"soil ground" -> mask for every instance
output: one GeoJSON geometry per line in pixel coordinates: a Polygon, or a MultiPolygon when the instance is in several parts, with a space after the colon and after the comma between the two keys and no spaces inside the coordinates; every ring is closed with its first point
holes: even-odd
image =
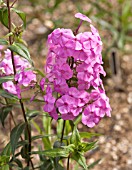
{"type": "MultiPolygon", "coordinates": [[[[117,75],[117,78],[111,75],[108,79],[106,76],[105,82],[105,86],[107,94],[110,99],[110,103],[112,108],[112,114],[111,118],[104,118],[95,128],[89,129],[80,125],[79,127],[81,131],[86,131],[95,132],[104,134],[98,138],[98,148],[91,152],[86,154],[88,163],[91,163],[95,161],[100,158],[102,159],[100,163],[95,166],[93,170],[132,170],[132,55],[123,54],[120,58],[120,67],[121,75],[117,75]]],[[[45,45],[46,43],[42,36],[48,37],[46,35],[50,32],[49,29],[42,24],[44,19],[41,20],[37,18],[33,18],[28,25],[27,30],[24,34],[24,38],[27,42],[30,48],[31,56],[35,62],[35,66],[42,70],[45,62],[45,57],[47,50],[45,45]]],[[[0,125],[0,151],[8,139],[9,135],[7,131],[10,125],[6,124],[6,129],[3,129],[0,125]]],[[[52,21],[50,20],[51,16],[46,15],[46,22],[49,28],[52,29],[52,21]]],[[[33,16],[33,7],[23,8],[28,14],[33,16]]],[[[76,13],[72,5],[69,5],[68,9],[70,13],[76,13]]],[[[57,10],[56,16],[59,16],[59,12],[57,10]]],[[[0,30],[1,33],[6,30],[2,29],[4,30],[0,30]]],[[[62,4],[62,9],[65,9],[62,4]]],[[[42,13],[41,18],[44,17],[42,13]]],[[[129,44],[130,50],[132,48],[129,44]]],[[[109,70],[111,68],[105,68],[109,70]]],[[[65,22],[67,23],[67,19],[65,22]]]]}

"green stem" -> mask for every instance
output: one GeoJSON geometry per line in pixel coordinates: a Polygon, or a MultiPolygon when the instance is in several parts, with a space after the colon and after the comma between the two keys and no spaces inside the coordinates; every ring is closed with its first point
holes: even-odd
{"type": "Polygon", "coordinates": [[[61,136],[61,140],[60,140],[62,144],[63,139],[65,126],[66,120],[64,120],[63,125],[61,136]]]}

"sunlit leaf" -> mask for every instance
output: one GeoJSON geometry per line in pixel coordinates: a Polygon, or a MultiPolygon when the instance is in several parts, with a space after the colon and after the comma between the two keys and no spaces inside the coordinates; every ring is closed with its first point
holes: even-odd
{"type": "Polygon", "coordinates": [[[71,143],[75,145],[77,148],[78,144],[82,141],[81,140],[77,127],[75,125],[71,138],[71,143]]]}
{"type": "Polygon", "coordinates": [[[53,148],[55,149],[51,149],[42,151],[33,151],[32,154],[39,154],[44,155],[50,157],[68,157],[69,153],[69,150],[58,148],[53,148]]]}
{"type": "Polygon", "coordinates": [[[73,153],[71,158],[73,159],[81,166],[86,170],[88,170],[85,157],[80,153],[79,152],[75,152],[73,153]]]}

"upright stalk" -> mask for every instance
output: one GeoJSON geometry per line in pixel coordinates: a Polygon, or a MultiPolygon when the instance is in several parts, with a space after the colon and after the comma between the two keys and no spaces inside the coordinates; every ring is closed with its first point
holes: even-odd
{"type": "Polygon", "coordinates": [[[67,165],[67,170],[69,170],[70,160],[70,155],[68,156],[67,165]]]}
{"type": "MultiPolygon", "coordinates": [[[[24,105],[21,99],[19,100],[21,108],[23,114],[24,120],[26,124],[26,128],[28,133],[28,151],[30,157],[31,151],[31,134],[28,122],[26,116],[25,112],[24,105]]],[[[12,30],[11,29],[11,12],[10,10],[13,5],[15,4],[16,0],[14,1],[12,6],[10,7],[10,5],[9,0],[7,0],[8,17],[8,26],[9,34],[12,30]]],[[[16,71],[14,57],[13,51],[11,51],[11,56],[13,68],[14,74],[15,77],[16,71]]],[[[27,166],[31,165],[30,164],[30,162],[33,170],[34,168],[34,167],[31,159],[30,158],[27,162],[27,166]]],[[[9,42],[11,46],[13,43],[11,36],[9,36],[9,42]]],[[[16,83],[17,85],[17,82],[16,83]]]]}
{"type": "Polygon", "coordinates": [[[64,120],[63,125],[61,136],[61,140],[60,140],[62,144],[63,139],[65,126],[66,120],[64,120]]]}

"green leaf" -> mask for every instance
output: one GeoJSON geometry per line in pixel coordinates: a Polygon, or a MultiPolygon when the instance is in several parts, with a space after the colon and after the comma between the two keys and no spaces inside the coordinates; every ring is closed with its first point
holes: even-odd
{"type": "Polygon", "coordinates": [[[75,148],[76,149],[74,144],[71,144],[67,146],[61,146],[61,147],[66,149],[70,151],[70,152],[74,152],[75,148]]]}
{"type": "Polygon", "coordinates": [[[46,160],[45,160],[43,164],[40,166],[40,170],[52,170],[53,168],[53,167],[52,163],[50,159],[46,160]]]}
{"type": "Polygon", "coordinates": [[[3,165],[1,170],[9,170],[9,165],[7,164],[5,165],[3,165]]]}
{"type": "Polygon", "coordinates": [[[0,84],[5,82],[10,81],[14,79],[14,76],[3,76],[5,77],[0,77],[0,84]]]}
{"type": "Polygon", "coordinates": [[[88,166],[88,170],[94,168],[94,166],[98,164],[101,160],[102,159],[99,159],[97,160],[88,166]]]}
{"type": "Polygon", "coordinates": [[[0,20],[3,25],[7,28],[8,28],[8,12],[7,8],[3,7],[4,8],[0,8],[0,20]]]}
{"type": "Polygon", "coordinates": [[[76,148],[81,141],[81,139],[79,133],[79,132],[76,126],[75,126],[73,130],[73,132],[71,138],[71,144],[74,144],[75,146],[76,148]]]}
{"type": "Polygon", "coordinates": [[[29,167],[25,167],[25,168],[22,169],[24,170],[29,170],[29,167]]]}
{"type": "Polygon", "coordinates": [[[97,133],[93,133],[83,132],[79,132],[81,138],[90,138],[96,136],[101,136],[101,134],[97,133]]]}
{"type": "Polygon", "coordinates": [[[27,48],[23,45],[19,43],[13,43],[12,45],[8,47],[9,49],[19,55],[27,60],[32,64],[33,64],[32,59],[31,61],[30,55],[27,48]]]}
{"type": "Polygon", "coordinates": [[[83,142],[79,144],[78,149],[80,152],[88,152],[86,151],[91,150],[95,148],[95,145],[97,141],[89,143],[87,143],[83,142]]]}
{"type": "Polygon", "coordinates": [[[18,166],[18,167],[23,169],[23,167],[22,162],[18,159],[14,159],[13,162],[15,162],[18,166]]]}
{"type": "Polygon", "coordinates": [[[8,45],[8,41],[4,39],[0,38],[0,45],[8,45]]]}
{"type": "Polygon", "coordinates": [[[17,13],[17,14],[21,19],[23,22],[24,28],[26,28],[26,14],[23,12],[14,8],[12,8],[13,11],[17,13]]]}
{"type": "Polygon", "coordinates": [[[20,140],[17,144],[17,147],[15,148],[19,148],[20,147],[28,144],[28,140],[23,140],[21,142],[20,140]]]}
{"type": "Polygon", "coordinates": [[[55,149],[51,149],[42,151],[33,151],[32,154],[36,154],[43,155],[50,157],[68,157],[69,153],[69,150],[64,149],[60,148],[53,148],[55,149]]]}
{"type": "MultiPolygon", "coordinates": [[[[51,134],[51,117],[43,117],[43,127],[46,134],[51,134]]],[[[43,138],[44,147],[47,149],[50,149],[51,147],[51,142],[49,137],[45,138],[43,138]]]]}
{"type": "Polygon", "coordinates": [[[77,126],[81,120],[82,118],[82,114],[80,114],[75,120],[73,123],[75,123],[73,124],[77,126]]]}
{"type": "Polygon", "coordinates": [[[10,143],[8,143],[3,150],[1,154],[2,155],[10,156],[11,154],[11,147],[10,143]]]}
{"type": "Polygon", "coordinates": [[[10,156],[4,155],[0,155],[0,167],[8,163],[10,156]]]}
{"type": "Polygon", "coordinates": [[[1,108],[0,109],[0,118],[3,128],[4,126],[4,122],[7,117],[7,116],[10,112],[12,110],[12,106],[5,106],[1,108]]]}
{"type": "Polygon", "coordinates": [[[42,138],[53,137],[57,135],[55,134],[49,134],[45,135],[42,135],[32,136],[32,141],[42,138]]]}
{"type": "Polygon", "coordinates": [[[41,71],[37,69],[33,70],[38,73],[36,74],[38,74],[43,77],[45,77],[44,73],[41,71]]]}
{"type": "Polygon", "coordinates": [[[15,150],[17,146],[18,141],[25,127],[25,123],[21,123],[19,124],[15,127],[12,129],[10,136],[10,140],[11,144],[12,153],[14,156],[15,150]]]}
{"type": "Polygon", "coordinates": [[[86,160],[84,156],[79,152],[74,152],[71,157],[73,159],[81,166],[86,170],[88,170],[87,167],[86,160]]]}
{"type": "Polygon", "coordinates": [[[2,89],[0,89],[0,96],[11,99],[12,101],[13,99],[18,101],[19,100],[18,97],[12,94],[11,94],[6,91],[2,89]]]}
{"type": "Polygon", "coordinates": [[[36,110],[29,110],[26,112],[26,116],[30,118],[28,119],[31,119],[35,117],[39,114],[40,114],[40,111],[36,110]]]}

